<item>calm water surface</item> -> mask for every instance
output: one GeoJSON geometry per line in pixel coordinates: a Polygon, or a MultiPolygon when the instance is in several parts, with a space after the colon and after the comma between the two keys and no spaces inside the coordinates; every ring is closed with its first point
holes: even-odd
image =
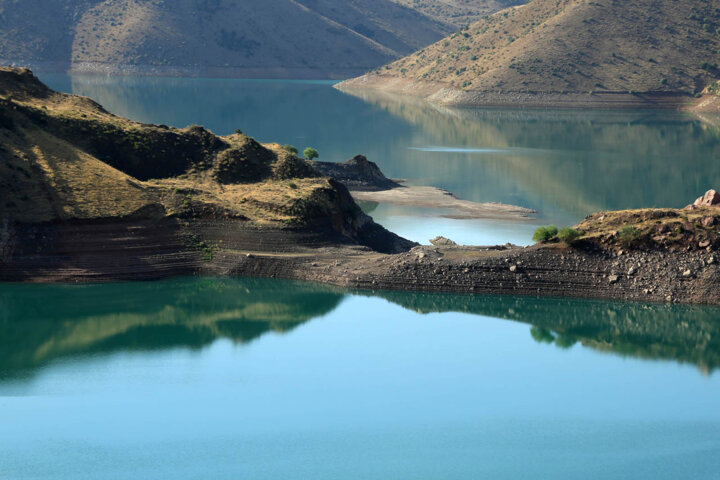
{"type": "Polygon", "coordinates": [[[720,466],[720,326],[718,309],[563,300],[369,292],[351,293],[315,285],[281,281],[209,278],[94,286],[0,286],[0,472],[3,479],[247,478],[384,479],[550,478],[717,479],[720,466]]]}
{"type": "MultiPolygon", "coordinates": [[[[541,299],[344,291],[316,285],[281,281],[207,278],[144,283],[79,286],[0,285],[0,479],[282,479],[473,479],[578,478],[601,479],[719,479],[720,463],[720,308],[541,299]]],[[[45,76],[40,77],[56,89],[91,96],[113,112],[141,121],[183,126],[197,122],[222,135],[239,128],[260,140],[316,147],[324,160],[341,160],[363,152],[390,176],[449,189],[462,198],[518,204],[538,209],[538,220],[524,223],[454,220],[441,211],[364,204],[377,221],[419,242],[441,234],[465,243],[526,243],[537,223],[572,224],[592,211],[653,205],[682,206],[708,188],[720,185],[719,132],[687,115],[654,112],[560,112],[445,109],[387,95],[349,96],[322,82],[45,76]]]]}

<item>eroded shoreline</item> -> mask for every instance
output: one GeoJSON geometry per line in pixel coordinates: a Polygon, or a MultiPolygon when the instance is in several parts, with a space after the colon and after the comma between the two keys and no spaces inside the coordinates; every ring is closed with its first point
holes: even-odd
{"type": "Polygon", "coordinates": [[[621,110],[642,109],[683,110],[692,111],[698,105],[704,104],[705,111],[718,111],[720,107],[714,102],[707,102],[682,93],[649,92],[639,93],[603,91],[593,92],[545,92],[509,91],[499,92],[464,90],[440,83],[423,81],[385,75],[367,74],[362,76],[341,82],[334,86],[339,90],[351,94],[360,94],[364,91],[383,92],[421,98],[435,105],[456,107],[578,109],[621,110]]]}
{"type": "Polygon", "coordinates": [[[157,225],[115,222],[103,225],[55,225],[42,228],[15,226],[11,236],[16,242],[4,245],[0,276],[1,281],[48,283],[150,280],[192,275],[281,278],[310,281],[350,288],[366,289],[607,299],[629,301],[720,304],[720,266],[713,252],[586,251],[559,244],[529,247],[505,246],[488,247],[418,246],[405,253],[383,254],[366,247],[343,242],[326,230],[289,230],[249,227],[242,222],[223,220],[157,225]],[[17,241],[30,236],[41,239],[35,245],[17,241]],[[188,232],[193,232],[193,243],[188,243],[188,232]]]}

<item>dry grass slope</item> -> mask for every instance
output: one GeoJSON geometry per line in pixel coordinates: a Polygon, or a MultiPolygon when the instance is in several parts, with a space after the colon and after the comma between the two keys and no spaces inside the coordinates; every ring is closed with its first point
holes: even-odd
{"type": "Polygon", "coordinates": [[[403,56],[434,42],[457,29],[457,25],[469,23],[463,18],[496,11],[507,0],[482,0],[416,3],[399,0],[257,0],[239,2],[232,0],[81,0],[0,0],[0,60],[17,62],[23,65],[55,63],[74,66],[77,71],[108,71],[120,66],[126,70],[138,72],[182,72],[253,76],[328,76],[346,78],[403,56]],[[432,3],[443,8],[425,8],[432,3]]]}
{"type": "Polygon", "coordinates": [[[137,123],[111,114],[87,98],[53,92],[44,85],[28,70],[0,68],[0,190],[4,191],[0,204],[0,217],[24,223],[128,218],[234,218],[264,224],[308,226],[330,221],[341,223],[358,208],[333,181],[320,176],[307,162],[290,154],[277,145],[262,145],[242,134],[219,137],[199,126],[178,129],[137,123]]]}
{"type": "Polygon", "coordinates": [[[436,18],[459,27],[472,23],[479,20],[484,16],[514,5],[526,3],[524,0],[393,0],[397,3],[417,10],[432,18],[436,18]]]}
{"type": "Polygon", "coordinates": [[[612,92],[625,93],[650,92],[699,93],[719,76],[718,63],[720,44],[720,3],[716,0],[636,0],[629,2],[618,0],[534,0],[529,4],[504,10],[473,24],[468,28],[398,61],[374,71],[372,75],[421,81],[468,91],[495,92],[548,92],[567,93],[612,92]]]}

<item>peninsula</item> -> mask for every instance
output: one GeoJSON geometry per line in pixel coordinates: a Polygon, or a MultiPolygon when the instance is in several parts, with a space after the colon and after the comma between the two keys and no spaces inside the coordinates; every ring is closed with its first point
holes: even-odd
{"type": "MultiPolygon", "coordinates": [[[[333,176],[276,144],[261,144],[239,132],[222,138],[197,125],[183,129],[137,123],[111,114],[89,99],[53,92],[27,70],[6,68],[0,69],[0,268],[0,280],[30,282],[87,282],[152,279],[191,275],[270,277],[308,280],[352,288],[581,297],[719,304],[720,195],[711,192],[685,210],[655,209],[594,214],[572,230],[544,229],[539,244],[527,248],[512,246],[469,247],[442,241],[433,246],[420,246],[386,230],[361,211],[341,180],[349,174],[340,166],[333,176]]],[[[385,181],[374,171],[375,181],[385,181]]]]}

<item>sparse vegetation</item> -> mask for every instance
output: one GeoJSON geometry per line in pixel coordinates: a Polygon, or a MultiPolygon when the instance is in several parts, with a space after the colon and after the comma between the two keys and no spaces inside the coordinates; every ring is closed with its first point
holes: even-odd
{"type": "Polygon", "coordinates": [[[639,239],[641,233],[640,230],[626,223],[618,232],[618,237],[621,243],[628,248],[633,246],[635,242],[639,239]]]}
{"type": "Polygon", "coordinates": [[[317,150],[313,148],[309,147],[303,151],[303,155],[305,159],[312,160],[318,158],[319,158],[319,154],[317,150]]]}
{"type": "MultiPolygon", "coordinates": [[[[465,88],[471,84],[474,91],[506,93],[513,92],[585,93],[599,89],[604,93],[641,94],[660,92],[675,92],[692,95],[714,81],[718,73],[717,54],[720,49],[720,36],[715,32],[720,26],[720,11],[710,2],[697,2],[689,0],[639,0],[631,2],[608,2],[601,9],[593,2],[558,2],[554,0],[535,0],[530,8],[509,9],[487,17],[469,26],[466,30],[424,49],[422,55],[412,55],[392,63],[384,74],[465,88]],[[602,49],[595,48],[598,38],[609,39],[602,49]],[[636,18],[647,18],[648,22],[637,22],[636,18]]],[[[421,89],[423,96],[441,92],[442,86],[437,90],[421,89]]]]}
{"type": "MultiPolygon", "coordinates": [[[[226,68],[231,76],[239,66],[248,65],[271,72],[278,65],[298,67],[323,73],[341,72],[347,69],[381,65],[437,41],[457,28],[437,20],[446,18],[440,10],[427,16],[416,14],[422,8],[411,3],[408,9],[398,4],[401,0],[370,0],[361,5],[349,0],[307,3],[301,9],[292,1],[258,2],[251,8],[235,8],[233,2],[214,0],[177,0],[173,2],[143,1],[111,1],[87,0],[36,2],[0,0],[4,28],[0,29],[0,57],[7,60],[64,63],[75,63],[76,68],[92,69],[97,66],[130,65],[142,68],[175,67],[190,69],[226,68]],[[307,38],[307,42],[291,42],[286,38],[307,38]],[[329,31],[333,41],[327,42],[329,31]]],[[[485,13],[491,10],[483,1],[476,5],[462,5],[461,10],[471,14],[479,10],[485,13]]],[[[451,23],[467,21],[463,18],[449,17],[451,23]]],[[[494,0],[496,10],[503,6],[494,0]]]]}
{"type": "Polygon", "coordinates": [[[286,151],[294,155],[298,155],[299,152],[297,148],[292,145],[287,144],[282,147],[286,150],[286,151]]]}
{"type": "Polygon", "coordinates": [[[560,229],[557,235],[558,239],[566,244],[571,245],[577,241],[584,234],[580,231],[569,227],[564,228],[560,229]]]}
{"type": "MultiPolygon", "coordinates": [[[[337,189],[328,179],[320,177],[309,163],[276,144],[263,145],[244,135],[217,136],[200,126],[179,129],[137,123],[108,113],[87,99],[52,92],[27,70],[0,68],[0,92],[14,94],[14,109],[0,109],[4,120],[0,128],[3,154],[0,163],[0,191],[4,192],[0,206],[0,215],[30,223],[60,220],[135,217],[158,219],[168,216],[176,218],[235,218],[259,224],[304,225],[325,222],[339,214],[351,220],[357,207],[349,198],[339,202],[337,189]],[[5,127],[22,124],[22,136],[5,127]],[[53,175],[43,175],[42,168],[52,169],[53,175]]],[[[214,254],[214,246],[190,241],[210,260],[214,254]]]]}
{"type": "Polygon", "coordinates": [[[548,226],[542,226],[536,229],[532,239],[536,242],[546,243],[550,241],[556,237],[559,233],[558,228],[554,225],[550,225],[548,226]]]}

